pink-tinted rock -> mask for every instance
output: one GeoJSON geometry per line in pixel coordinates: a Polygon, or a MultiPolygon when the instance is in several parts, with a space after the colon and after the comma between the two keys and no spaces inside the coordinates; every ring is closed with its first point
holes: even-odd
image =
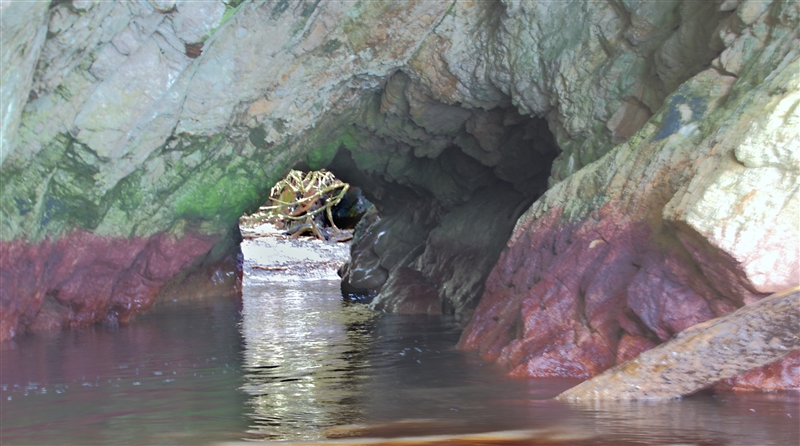
{"type": "Polygon", "coordinates": [[[83,231],[74,231],[54,240],[47,239],[37,244],[30,244],[22,241],[0,242],[0,340],[9,340],[22,331],[84,326],[99,322],[126,322],[138,313],[150,308],[163,285],[207,253],[218,240],[211,237],[190,232],[178,239],[162,232],[146,238],[106,238],[83,231]]]}
{"type": "Polygon", "coordinates": [[[616,363],[619,364],[624,362],[637,356],[641,353],[655,347],[657,344],[650,339],[640,336],[631,335],[627,333],[624,333],[618,342],[616,356],[616,363]]]}
{"type": "Polygon", "coordinates": [[[671,399],[691,394],[723,380],[735,379],[730,384],[740,383],[740,388],[767,390],[796,388],[798,362],[796,357],[787,358],[788,354],[800,351],[800,287],[794,287],[772,295],[729,314],[688,328],[672,339],[562,393],[558,398],[566,400],[611,399],[637,400],[646,399],[671,399]],[[781,358],[780,363],[770,364],[781,358]]]}
{"type": "MultiPolygon", "coordinates": [[[[613,366],[626,361],[670,338],[691,326],[731,312],[740,306],[718,292],[681,248],[680,243],[665,246],[662,233],[657,238],[647,225],[619,217],[610,203],[581,224],[564,224],[559,210],[555,209],[526,228],[518,228],[518,237],[510,242],[487,281],[485,293],[459,344],[460,348],[478,350],[486,361],[495,361],[507,368],[512,376],[590,378],[613,366]]],[[[769,366],[767,371],[741,381],[737,388],[784,388],[791,387],[793,381],[784,379],[793,366],[790,358],[769,366]],[[773,383],[782,379],[784,384],[773,383]]]]}
{"type": "Polygon", "coordinates": [[[795,390],[800,389],[800,350],[791,353],[780,360],[768,365],[755,369],[749,371],[736,377],[723,380],[716,385],[715,388],[721,390],[749,391],[756,390],[776,391],[777,390],[795,390]]]}
{"type": "Polygon", "coordinates": [[[585,379],[598,374],[613,364],[614,358],[613,353],[608,348],[605,342],[596,335],[584,332],[579,334],[582,338],[565,344],[551,346],[510,371],[510,376],[541,378],[561,377],[580,378],[585,379]]]}
{"type": "Polygon", "coordinates": [[[629,357],[655,345],[654,340],[664,341],[686,328],[737,308],[734,304],[717,293],[679,252],[660,247],[646,224],[622,220],[610,203],[597,212],[596,219],[588,219],[579,225],[563,225],[558,209],[523,230],[520,238],[512,241],[487,281],[486,292],[460,342],[460,348],[478,349],[488,361],[497,360],[517,376],[588,378],[629,357]],[[560,358],[565,362],[559,367],[556,358],[560,358]],[[626,339],[620,347],[620,338],[626,339]]]}

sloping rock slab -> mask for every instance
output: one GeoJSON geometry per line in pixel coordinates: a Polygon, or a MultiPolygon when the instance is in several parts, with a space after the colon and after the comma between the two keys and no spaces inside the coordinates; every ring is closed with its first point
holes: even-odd
{"type": "Polygon", "coordinates": [[[800,349],[800,287],[795,287],[748,305],[728,315],[696,325],[680,333],[677,337],[561,394],[556,398],[564,400],[602,399],[664,399],[677,398],[707,387],[723,379],[731,378],[755,368],[764,366],[800,349]]]}

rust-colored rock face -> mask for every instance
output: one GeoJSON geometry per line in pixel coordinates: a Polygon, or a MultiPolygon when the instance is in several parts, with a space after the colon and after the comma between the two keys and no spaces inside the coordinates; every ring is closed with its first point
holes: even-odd
{"type": "Polygon", "coordinates": [[[22,331],[84,326],[99,322],[114,323],[127,321],[139,312],[151,308],[161,287],[180,272],[186,269],[208,252],[217,240],[207,236],[190,233],[180,238],[174,238],[162,232],[147,238],[105,238],[83,231],[75,231],[54,241],[46,240],[38,244],[30,244],[20,241],[0,242],[0,339],[9,340],[22,331]]]}
{"type": "MultiPolygon", "coordinates": [[[[715,289],[675,239],[672,246],[644,222],[633,222],[619,214],[612,216],[614,205],[607,205],[580,224],[562,224],[562,209],[551,209],[547,216],[517,230],[520,234],[503,253],[487,281],[484,295],[459,344],[461,348],[478,350],[486,360],[504,365],[512,376],[590,378],[617,364],[627,361],[699,323],[725,315],[737,309],[742,298],[728,298],[715,289]]],[[[781,360],[722,382],[717,388],[739,390],[775,390],[800,388],[800,351],[781,360]]],[[[764,297],[755,293],[747,293],[747,300],[764,297]]]]}
{"type": "Polygon", "coordinates": [[[792,389],[796,389],[800,387],[800,357],[800,351],[795,351],[786,356],[781,360],[768,365],[757,368],[733,378],[724,379],[714,387],[721,390],[751,391],[753,390],[772,391],[792,389]]]}
{"type": "Polygon", "coordinates": [[[610,399],[624,399],[629,400],[678,398],[707,387],[709,383],[726,380],[720,387],[744,389],[781,390],[793,384],[797,388],[797,353],[800,347],[800,286],[774,294],[725,316],[691,327],[667,342],[562,393],[557,398],[567,400],[610,399]],[[792,350],[796,353],[786,357],[792,350]],[[779,357],[784,359],[774,363],[779,357]]]}
{"type": "Polygon", "coordinates": [[[632,222],[614,211],[615,206],[608,204],[580,224],[561,224],[562,210],[554,209],[544,218],[527,227],[502,255],[496,268],[487,281],[485,294],[461,342],[463,348],[479,350],[488,361],[498,360],[516,376],[588,378],[661,342],[697,323],[726,314],[737,308],[735,304],[714,290],[694,268],[677,241],[672,249],[660,244],[653,231],[645,222],[632,222]]]}

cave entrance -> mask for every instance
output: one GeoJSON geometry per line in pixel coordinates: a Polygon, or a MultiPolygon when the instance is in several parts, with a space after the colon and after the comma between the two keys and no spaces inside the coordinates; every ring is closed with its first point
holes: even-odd
{"type": "Polygon", "coordinates": [[[465,323],[481,297],[485,280],[510,236],[518,217],[547,190],[551,166],[560,152],[546,119],[521,115],[509,99],[488,109],[440,103],[421,92],[401,73],[391,78],[382,93],[365,98],[353,120],[320,126],[316,139],[306,141],[313,149],[300,164],[312,167],[323,166],[344,181],[359,186],[380,214],[356,239],[351,250],[352,257],[342,271],[342,291],[347,296],[374,296],[373,307],[389,312],[440,314],[452,314],[465,323]]]}
{"type": "MultiPolygon", "coordinates": [[[[336,238],[338,224],[321,202],[313,206],[315,198],[297,187],[286,188],[287,182],[329,175],[349,185],[347,193],[357,186],[374,206],[374,215],[366,219],[353,241],[349,260],[340,270],[343,295],[371,299],[373,307],[387,312],[449,314],[466,323],[482,295],[484,283],[507,241],[519,216],[548,189],[552,166],[560,151],[546,119],[521,114],[510,98],[496,91],[491,102],[476,104],[447,103],[400,70],[387,79],[383,87],[352,102],[340,114],[332,114],[293,143],[301,157],[294,163],[295,170],[272,189],[272,203],[261,212],[286,211],[288,232],[305,231],[323,239],[336,238]],[[301,213],[312,208],[313,216],[301,213]]],[[[316,188],[336,200],[346,187],[327,183],[316,188]]]]}
{"type": "Polygon", "coordinates": [[[309,170],[303,171],[293,169],[272,187],[268,199],[254,213],[240,217],[239,228],[242,235],[243,272],[246,278],[244,285],[261,282],[278,283],[294,283],[296,288],[304,288],[303,283],[316,280],[339,281],[338,271],[350,258],[350,244],[356,226],[363,216],[375,207],[363,195],[360,189],[342,181],[327,170],[309,170]]]}
{"type": "MultiPolygon", "coordinates": [[[[493,375],[489,367],[481,367],[469,353],[452,350],[481,293],[486,278],[509,237],[518,217],[546,190],[552,162],[559,152],[545,120],[521,116],[510,103],[487,111],[431,103],[438,111],[415,121],[409,108],[387,107],[381,94],[367,99],[356,120],[331,124],[331,132],[320,129],[318,144],[308,140],[306,147],[321,147],[300,160],[291,173],[272,188],[270,201],[254,216],[242,217],[245,274],[241,328],[246,347],[243,353],[247,370],[244,390],[249,393],[256,416],[254,430],[280,435],[298,425],[309,430],[320,424],[334,426],[329,434],[348,436],[348,425],[357,420],[397,420],[423,416],[441,420],[440,402],[430,404],[429,394],[444,376],[465,388],[483,375],[487,393],[516,395],[523,391],[522,384],[493,375]],[[310,203],[326,194],[334,201],[344,201],[346,184],[348,193],[357,187],[374,207],[364,215],[351,243],[330,243],[336,231],[293,233],[284,226],[275,244],[247,235],[263,221],[279,218],[275,211],[291,217],[284,225],[304,224],[301,217],[317,219],[316,227],[347,227],[335,219],[334,207],[310,203]],[[340,274],[314,275],[326,267],[307,258],[279,264],[289,257],[301,239],[316,246],[304,252],[315,256],[325,250],[345,247],[340,274]],[[330,173],[337,179],[315,185],[310,193],[307,178],[330,173]],[[297,281],[298,273],[322,280],[297,281]],[[370,302],[370,308],[350,301],[370,302]]],[[[458,407],[480,407],[485,398],[472,391],[448,398],[445,414],[461,421],[481,419],[480,431],[501,426],[525,426],[523,419],[508,424],[510,414],[502,411],[488,417],[484,409],[473,418],[458,407]]],[[[405,433],[442,433],[442,425],[397,425],[384,422],[376,435],[403,429],[405,433]]],[[[558,394],[564,387],[546,391],[558,394]]]]}

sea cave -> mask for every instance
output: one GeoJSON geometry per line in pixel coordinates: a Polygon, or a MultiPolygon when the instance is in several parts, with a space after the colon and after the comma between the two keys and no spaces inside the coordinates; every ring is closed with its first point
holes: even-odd
{"type": "MultiPolygon", "coordinates": [[[[701,444],[709,434],[713,444],[796,444],[800,373],[800,7],[794,1],[423,1],[245,0],[37,1],[0,3],[2,34],[2,134],[0,138],[0,335],[2,359],[2,443],[162,444],[284,440],[306,445],[353,437],[418,444],[701,444]],[[289,173],[323,170],[349,185],[373,205],[346,241],[307,242],[304,249],[332,256],[298,280],[286,265],[260,266],[240,221],[276,199],[273,186],[289,173]],[[148,394],[166,391],[172,406],[148,394]]],[[[279,245],[293,249],[300,238],[281,235],[279,245]]],[[[262,248],[261,260],[280,255],[262,248]]]]}

